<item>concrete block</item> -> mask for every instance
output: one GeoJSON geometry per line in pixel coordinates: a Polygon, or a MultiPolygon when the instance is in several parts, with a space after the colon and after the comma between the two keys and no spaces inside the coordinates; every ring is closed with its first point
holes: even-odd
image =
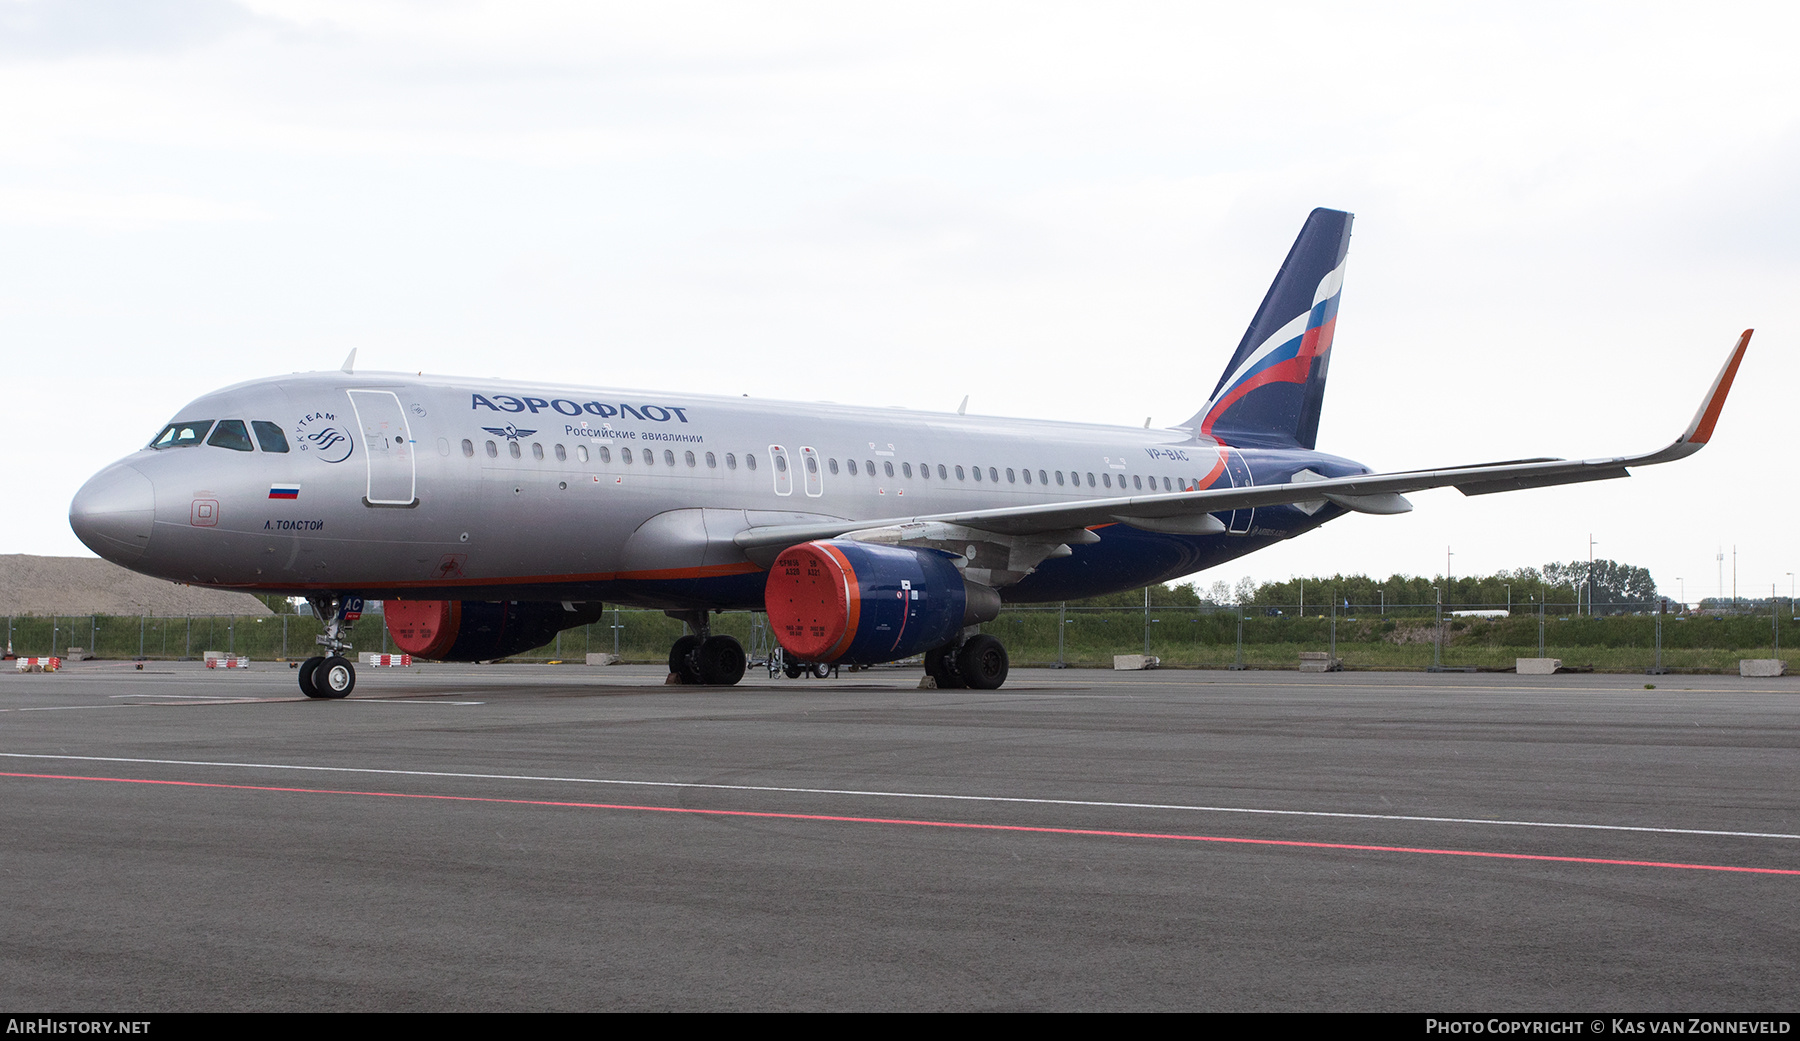
{"type": "Polygon", "coordinates": [[[1160,667],[1160,659],[1155,656],[1138,654],[1114,655],[1114,671],[1129,671],[1154,669],[1160,667]]]}
{"type": "Polygon", "coordinates": [[[585,664],[591,666],[607,666],[621,664],[621,656],[610,653],[590,653],[586,654],[585,664]]]}
{"type": "Polygon", "coordinates": [[[1515,666],[1516,673],[1522,675],[1554,675],[1562,666],[1562,660],[1553,658],[1517,658],[1515,666]]]}
{"type": "Polygon", "coordinates": [[[1299,672],[1329,672],[1342,671],[1342,660],[1331,657],[1327,652],[1299,652],[1299,672]]]}
{"type": "Polygon", "coordinates": [[[1785,672],[1785,661],[1781,659],[1744,659],[1739,661],[1740,676],[1748,678],[1763,678],[1784,676],[1785,672]]]}

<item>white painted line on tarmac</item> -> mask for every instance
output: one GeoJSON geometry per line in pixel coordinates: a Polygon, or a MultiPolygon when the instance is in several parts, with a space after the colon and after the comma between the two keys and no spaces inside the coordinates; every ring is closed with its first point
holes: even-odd
{"type": "Polygon", "coordinates": [[[751,785],[556,776],[517,775],[282,764],[16,753],[0,753],[1,758],[168,765],[483,780],[566,783],[614,786],[754,792],[1033,805],[1370,820],[1398,822],[1518,827],[1767,839],[1800,840],[1800,834],[1546,821],[1430,816],[1109,801],[751,785]]]}

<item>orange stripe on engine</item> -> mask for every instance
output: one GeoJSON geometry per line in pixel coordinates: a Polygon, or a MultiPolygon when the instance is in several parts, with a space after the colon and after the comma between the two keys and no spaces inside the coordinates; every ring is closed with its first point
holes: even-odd
{"type": "Polygon", "coordinates": [[[839,548],[824,542],[816,542],[812,544],[826,553],[839,564],[844,584],[845,630],[841,638],[824,656],[825,662],[835,661],[847,652],[855,637],[860,619],[860,590],[854,567],[839,548]]]}

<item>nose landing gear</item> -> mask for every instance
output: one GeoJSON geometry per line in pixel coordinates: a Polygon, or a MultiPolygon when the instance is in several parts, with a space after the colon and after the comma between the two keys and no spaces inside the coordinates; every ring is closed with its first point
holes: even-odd
{"type": "Polygon", "coordinates": [[[298,671],[299,688],[306,697],[316,699],[340,699],[349,695],[355,686],[355,670],[353,662],[341,653],[353,649],[347,638],[355,620],[360,617],[361,599],[328,595],[308,597],[316,617],[328,619],[324,634],[315,639],[328,650],[328,654],[309,658],[302,663],[298,671]]]}

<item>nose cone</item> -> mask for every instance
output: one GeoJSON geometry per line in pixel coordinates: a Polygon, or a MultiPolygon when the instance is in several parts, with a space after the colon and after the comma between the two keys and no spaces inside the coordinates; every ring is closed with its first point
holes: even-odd
{"type": "Polygon", "coordinates": [[[104,469],[81,488],[71,504],[70,525],[81,541],[101,557],[128,567],[143,555],[152,532],[155,502],[153,484],[135,467],[121,463],[104,469]]]}

